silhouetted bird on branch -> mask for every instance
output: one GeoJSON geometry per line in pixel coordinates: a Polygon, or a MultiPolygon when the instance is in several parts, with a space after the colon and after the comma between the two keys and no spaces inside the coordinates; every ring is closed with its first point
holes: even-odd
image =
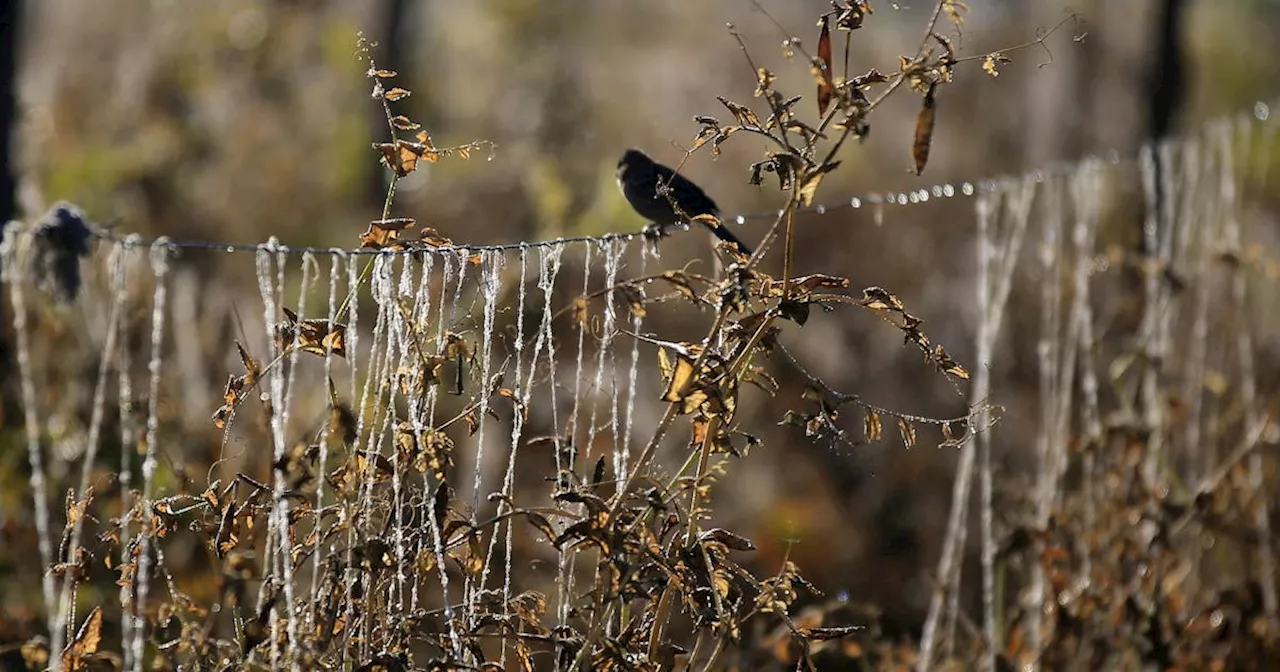
{"type": "MultiPolygon", "coordinates": [[[[698,186],[666,166],[656,162],[640,150],[628,148],[617,165],[617,179],[624,196],[636,212],[653,222],[659,234],[665,233],[669,226],[690,224],[698,215],[710,215],[718,218],[719,210],[715,202],[698,186]],[[659,184],[667,187],[666,193],[659,193],[659,184]]],[[[713,223],[704,219],[699,221],[721,240],[734,244],[744,254],[751,254],[750,250],[719,221],[713,223]]]]}

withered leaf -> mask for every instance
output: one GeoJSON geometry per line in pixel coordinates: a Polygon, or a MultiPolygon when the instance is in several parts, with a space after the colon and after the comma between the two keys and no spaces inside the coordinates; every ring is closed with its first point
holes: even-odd
{"type": "Polygon", "coordinates": [[[103,621],[102,607],[98,606],[92,611],[85,620],[75,637],[62,652],[62,668],[68,670],[82,670],[87,669],[87,662],[86,658],[97,652],[101,642],[101,633],[103,621]]]}
{"type": "Polygon", "coordinates": [[[644,305],[644,295],[642,289],[635,285],[631,284],[627,284],[622,286],[620,290],[623,294],[629,306],[632,317],[637,318],[642,318],[647,315],[647,311],[644,305]]]}
{"type": "Polygon", "coordinates": [[[887,83],[892,80],[890,77],[873,68],[865,74],[855,78],[853,84],[857,87],[862,87],[873,84],[887,83]]]}
{"type": "Polygon", "coordinates": [[[789,299],[780,302],[778,306],[779,315],[784,318],[793,321],[798,325],[803,326],[807,321],[810,311],[810,303],[806,301],[798,301],[793,299],[789,299]]]}
{"type": "Polygon", "coordinates": [[[942,345],[938,344],[934,348],[933,357],[935,362],[943,372],[965,380],[969,380],[969,374],[966,369],[953,360],[946,352],[942,345]]]}
{"type": "Polygon", "coordinates": [[[771,90],[773,82],[776,80],[776,76],[772,72],[762,67],[757,69],[757,87],[754,93],[754,97],[761,97],[767,92],[771,90]]]}
{"type": "Polygon", "coordinates": [[[729,100],[721,95],[716,97],[734,116],[739,124],[759,128],[761,124],[759,119],[753,110],[746,106],[729,100]]]}
{"type": "Polygon", "coordinates": [[[845,288],[849,286],[850,282],[848,278],[823,274],[810,274],[812,275],[802,276],[791,280],[792,293],[807,294],[812,293],[814,290],[822,288],[845,288]]]}
{"type": "Polygon", "coordinates": [[[236,342],[236,346],[246,371],[244,385],[251,386],[261,372],[261,366],[254,358],[250,356],[239,342],[236,342]]]}
{"type": "Polygon", "coordinates": [[[904,419],[899,418],[898,423],[900,434],[906,448],[913,448],[916,444],[916,431],[913,425],[904,419]]]}
{"type": "Polygon", "coordinates": [[[821,30],[817,48],[819,65],[817,69],[818,83],[817,99],[819,115],[825,114],[834,95],[832,64],[832,52],[830,32],[828,24],[828,17],[824,15],[821,22],[821,30]]]}
{"type": "Polygon", "coordinates": [[[556,502],[566,502],[582,504],[588,509],[593,516],[597,516],[607,513],[609,506],[601,497],[592,493],[573,490],[567,490],[556,493],[553,498],[556,502]]]}
{"type": "Polygon", "coordinates": [[[865,626],[853,625],[855,626],[835,626],[804,628],[800,628],[799,632],[804,637],[811,640],[818,641],[836,639],[847,636],[851,634],[865,630],[865,626]]]}
{"type": "Polygon", "coordinates": [[[998,77],[1000,73],[997,67],[1001,64],[1010,62],[1010,59],[1000,52],[994,52],[986,55],[983,59],[982,70],[992,77],[998,77]]]}
{"type": "Polygon", "coordinates": [[[962,12],[967,12],[969,9],[966,3],[961,0],[942,0],[942,8],[946,13],[951,21],[957,26],[963,25],[964,21],[964,17],[962,12]]]}
{"type": "Polygon", "coordinates": [[[397,115],[392,117],[391,122],[397,129],[404,130],[416,130],[420,128],[420,125],[412,121],[404,115],[397,115]]]}
{"type": "Polygon", "coordinates": [[[867,442],[874,442],[880,440],[882,436],[882,425],[879,413],[873,410],[867,410],[864,420],[864,431],[867,442]]]}
{"type": "Polygon", "coordinates": [[[678,402],[684,400],[694,380],[694,361],[687,356],[677,353],[673,362],[666,348],[658,348],[659,362],[663,377],[668,383],[662,399],[669,402],[678,402]]]}
{"type": "Polygon", "coordinates": [[[376,220],[370,222],[368,229],[360,235],[361,248],[381,249],[389,246],[399,239],[400,232],[414,226],[415,222],[412,218],[392,218],[394,219],[376,220]]]}
{"type": "Polygon", "coordinates": [[[396,87],[383,92],[383,98],[388,101],[393,102],[410,96],[411,92],[405,89],[398,87],[396,87]]]}
{"type": "Polygon", "coordinates": [[[442,247],[448,247],[453,245],[453,241],[439,233],[435,228],[425,227],[420,230],[419,240],[427,246],[435,248],[442,247]]]}
{"type": "Polygon", "coordinates": [[[594,468],[591,482],[593,486],[599,485],[604,480],[606,473],[607,462],[605,456],[601,455],[597,461],[594,468]]]}
{"type": "Polygon", "coordinates": [[[536,512],[526,510],[523,512],[531,525],[532,525],[544,535],[548,541],[554,540],[557,536],[548,520],[543,516],[536,512]]]}
{"type": "Polygon", "coordinates": [[[674,270],[664,271],[661,277],[664,280],[672,284],[679,293],[693,301],[697,302],[697,295],[688,276],[682,271],[674,270]]]}
{"type": "Polygon", "coordinates": [[[753,543],[747,538],[722,528],[713,528],[700,534],[698,538],[699,542],[715,542],[720,543],[733,550],[744,551],[751,551],[756,549],[753,543]]]}
{"type": "Polygon", "coordinates": [[[868,287],[863,290],[863,298],[859,304],[865,307],[874,310],[888,310],[901,313],[905,311],[904,305],[893,295],[882,288],[876,286],[868,287]]]}
{"type": "Polygon", "coordinates": [[[929,86],[925,94],[922,107],[918,115],[912,147],[912,154],[914,161],[916,174],[921,175],[928,161],[935,124],[936,108],[935,94],[938,85],[936,81],[929,86]]]}
{"type": "Polygon", "coordinates": [[[398,177],[404,177],[416,170],[416,166],[420,156],[412,150],[408,143],[398,141],[394,143],[374,143],[373,147],[381,152],[383,164],[392,169],[398,177]]]}

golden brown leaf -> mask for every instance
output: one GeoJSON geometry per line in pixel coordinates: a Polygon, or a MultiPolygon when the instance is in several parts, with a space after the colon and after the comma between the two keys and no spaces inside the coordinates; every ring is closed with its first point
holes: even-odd
{"type": "Polygon", "coordinates": [[[410,91],[399,87],[395,87],[383,93],[383,98],[391,103],[401,99],[409,97],[412,93],[410,91]]]}
{"type": "Polygon", "coordinates": [[[936,110],[936,103],[935,98],[937,82],[930,85],[924,97],[923,105],[918,115],[915,130],[914,140],[912,146],[912,153],[915,165],[915,171],[917,175],[921,175],[928,161],[935,124],[936,110]]]}
{"type": "Polygon", "coordinates": [[[69,670],[82,670],[87,668],[87,657],[97,652],[101,642],[101,634],[103,619],[102,610],[100,606],[94,609],[85,620],[76,636],[67,646],[62,653],[62,669],[69,670]]]}
{"type": "Polygon", "coordinates": [[[391,118],[391,122],[398,130],[416,130],[420,128],[420,125],[412,121],[407,117],[403,115],[398,115],[391,118]]]}
{"type": "Polygon", "coordinates": [[[900,433],[906,448],[913,448],[916,444],[916,431],[913,425],[899,417],[898,422],[900,433]]]}
{"type": "Polygon", "coordinates": [[[663,370],[663,376],[668,382],[667,388],[663,395],[662,400],[670,402],[677,402],[685,399],[688,394],[688,389],[694,380],[694,362],[687,357],[679,354],[675,355],[675,361],[671,362],[665,348],[659,349],[660,365],[663,370]]]}
{"type": "Polygon", "coordinates": [[[1001,52],[994,52],[983,57],[982,70],[992,77],[999,77],[998,65],[1004,63],[1010,62],[1008,58],[1001,52]]]}
{"type": "Polygon", "coordinates": [[[876,286],[868,287],[863,290],[863,298],[859,304],[865,307],[874,310],[888,310],[901,313],[905,310],[904,304],[893,295],[882,288],[876,286]]]}
{"type": "Polygon", "coordinates": [[[969,11],[967,4],[961,0],[943,0],[943,9],[947,14],[949,19],[957,26],[963,25],[964,21],[964,17],[962,13],[969,11]]]}
{"type": "Polygon", "coordinates": [[[735,117],[740,125],[747,126],[760,127],[761,123],[755,112],[746,106],[729,100],[721,95],[716,97],[735,117]]]}
{"type": "Polygon", "coordinates": [[[880,417],[878,412],[872,410],[868,410],[864,419],[864,430],[867,442],[874,442],[880,440],[882,433],[882,426],[880,417]]]}
{"type": "Polygon", "coordinates": [[[818,47],[818,59],[820,63],[818,70],[818,84],[817,99],[819,115],[825,114],[834,95],[832,64],[832,51],[830,33],[827,16],[823,15],[818,47]]]}
{"type": "Polygon", "coordinates": [[[776,80],[776,76],[770,71],[765,68],[757,68],[757,87],[754,93],[754,97],[760,97],[772,89],[772,83],[776,80]]]}
{"type": "Polygon", "coordinates": [[[389,246],[399,239],[400,231],[413,227],[415,223],[412,218],[393,218],[395,219],[377,220],[370,222],[368,229],[360,235],[361,248],[381,249],[389,246]]]}

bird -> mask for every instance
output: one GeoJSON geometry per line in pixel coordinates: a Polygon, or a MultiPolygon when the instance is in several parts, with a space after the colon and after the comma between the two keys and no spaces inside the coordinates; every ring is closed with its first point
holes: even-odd
{"type": "MultiPolygon", "coordinates": [[[[662,234],[669,226],[687,224],[700,215],[710,215],[718,218],[719,207],[700,187],[668,167],[655,161],[638,148],[626,149],[617,165],[617,181],[620,189],[628,202],[637,213],[652,222],[662,234]],[[659,182],[667,187],[666,193],[658,193],[659,182]]],[[[698,220],[720,239],[736,246],[742,254],[751,255],[750,250],[719,221],[712,221],[698,220]]]]}

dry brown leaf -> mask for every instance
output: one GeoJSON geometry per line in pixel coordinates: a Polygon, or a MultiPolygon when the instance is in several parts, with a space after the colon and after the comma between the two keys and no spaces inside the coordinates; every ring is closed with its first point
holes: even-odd
{"type": "Polygon", "coordinates": [[[915,171],[917,175],[921,175],[926,166],[928,161],[935,124],[936,110],[936,102],[935,98],[937,82],[930,85],[924,97],[923,105],[918,115],[912,147],[912,153],[915,165],[915,171]]]}
{"type": "Polygon", "coordinates": [[[817,99],[819,115],[825,114],[834,95],[832,63],[832,51],[830,33],[827,16],[823,15],[820,36],[818,44],[818,58],[821,67],[817,68],[818,84],[817,99]]]}

